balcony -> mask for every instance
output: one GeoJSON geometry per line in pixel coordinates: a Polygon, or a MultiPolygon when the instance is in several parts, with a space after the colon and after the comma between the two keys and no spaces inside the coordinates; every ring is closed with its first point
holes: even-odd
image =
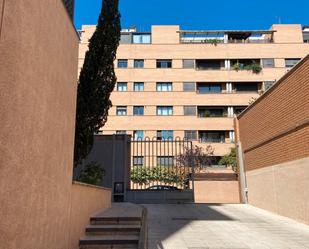
{"type": "Polygon", "coordinates": [[[261,60],[259,59],[233,59],[231,60],[230,61],[231,69],[233,69],[237,71],[242,70],[252,70],[252,72],[258,74],[262,69],[261,64],[261,60]]]}
{"type": "Polygon", "coordinates": [[[195,61],[196,67],[196,69],[199,70],[221,70],[225,69],[225,60],[215,59],[199,59],[195,61]]]}
{"type": "Polygon", "coordinates": [[[273,43],[273,36],[274,30],[255,30],[241,31],[235,30],[237,31],[229,30],[210,30],[206,31],[179,31],[180,35],[180,43],[188,44],[193,43],[202,43],[211,44],[215,45],[225,43],[247,43],[260,44],[273,43]]]}
{"type": "Polygon", "coordinates": [[[198,117],[203,118],[211,118],[224,117],[228,117],[228,112],[226,107],[211,107],[203,106],[199,106],[197,107],[198,117]]]}
{"type": "Polygon", "coordinates": [[[198,131],[199,142],[202,143],[224,143],[225,141],[225,131],[198,131]]]}
{"type": "Polygon", "coordinates": [[[249,93],[247,92],[258,93],[262,88],[262,82],[237,82],[232,84],[233,86],[233,92],[240,93],[249,93]]]}
{"type": "Polygon", "coordinates": [[[236,115],[238,115],[248,107],[249,106],[235,106],[234,109],[234,115],[238,116],[236,115]]]}

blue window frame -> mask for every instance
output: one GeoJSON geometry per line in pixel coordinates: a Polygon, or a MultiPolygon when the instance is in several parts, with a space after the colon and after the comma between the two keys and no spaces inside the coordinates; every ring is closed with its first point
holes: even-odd
{"type": "Polygon", "coordinates": [[[160,116],[166,116],[173,115],[173,107],[171,106],[157,106],[157,115],[160,116]]]}
{"type": "Polygon", "coordinates": [[[157,131],[157,140],[173,140],[174,135],[173,130],[161,130],[157,131]]]}
{"type": "Polygon", "coordinates": [[[156,85],[156,90],[159,91],[172,91],[172,83],[170,82],[158,82],[156,85]]]}
{"type": "Polygon", "coordinates": [[[127,68],[128,66],[128,60],[126,59],[118,59],[117,66],[119,68],[127,68]]]}
{"type": "Polygon", "coordinates": [[[117,83],[117,91],[127,91],[127,83],[125,82],[121,82],[117,83]]]}
{"type": "Polygon", "coordinates": [[[151,42],[151,35],[149,34],[133,34],[133,37],[132,42],[135,44],[150,44],[151,42]]]}
{"type": "Polygon", "coordinates": [[[174,164],[174,157],[172,156],[157,156],[157,166],[173,166],[174,164]]]}
{"type": "Polygon", "coordinates": [[[142,59],[135,59],[134,62],[134,68],[144,68],[144,60],[142,59]]]}
{"type": "Polygon", "coordinates": [[[134,82],[134,91],[144,91],[144,82],[134,82]]]}
{"type": "Polygon", "coordinates": [[[133,132],[133,136],[134,140],[143,140],[144,138],[144,131],[142,130],[137,130],[133,132]]]}
{"type": "Polygon", "coordinates": [[[172,60],[168,59],[170,60],[157,60],[156,63],[157,68],[172,68],[172,60]]]}
{"type": "Polygon", "coordinates": [[[116,115],[119,116],[126,116],[127,114],[127,106],[117,106],[116,109],[116,115]]]}
{"type": "Polygon", "coordinates": [[[133,166],[143,166],[144,164],[144,157],[142,156],[133,156],[133,166]]]}
{"type": "Polygon", "coordinates": [[[144,115],[144,106],[134,106],[133,109],[133,115],[138,116],[140,116],[144,115]]]}

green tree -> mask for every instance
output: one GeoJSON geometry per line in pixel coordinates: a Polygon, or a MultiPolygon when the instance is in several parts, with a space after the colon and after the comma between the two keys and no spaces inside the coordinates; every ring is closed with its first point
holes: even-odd
{"type": "Polygon", "coordinates": [[[231,166],[235,172],[237,168],[237,164],[236,149],[234,148],[232,148],[229,154],[224,155],[220,160],[219,163],[220,165],[224,165],[231,166]]]}
{"type": "Polygon", "coordinates": [[[96,185],[101,181],[103,176],[105,175],[105,171],[104,170],[99,163],[95,162],[89,162],[91,163],[87,164],[81,172],[79,177],[78,180],[79,181],[89,184],[96,185]]]}
{"type": "Polygon", "coordinates": [[[77,96],[76,130],[75,135],[74,162],[75,166],[79,164],[89,153],[93,145],[93,134],[97,132],[106,123],[107,119],[108,111],[112,104],[110,100],[110,95],[114,88],[116,82],[116,78],[114,70],[114,62],[118,45],[120,40],[120,15],[118,9],[119,0],[104,0],[102,3],[102,8],[96,29],[92,37],[89,42],[89,49],[86,53],[83,67],[80,73],[77,96]]]}

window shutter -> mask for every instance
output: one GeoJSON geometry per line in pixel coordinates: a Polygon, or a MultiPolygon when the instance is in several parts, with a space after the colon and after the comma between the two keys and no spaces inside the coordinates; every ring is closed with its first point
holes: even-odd
{"type": "Polygon", "coordinates": [[[184,59],[183,62],[183,68],[194,68],[194,63],[195,65],[194,60],[190,59],[189,59],[184,59]]]}
{"type": "Polygon", "coordinates": [[[274,63],[274,59],[272,58],[268,58],[266,59],[262,59],[262,64],[264,68],[273,68],[275,66],[274,63]]]}
{"type": "Polygon", "coordinates": [[[184,106],[184,115],[187,116],[196,116],[196,106],[184,106]]]}
{"type": "Polygon", "coordinates": [[[183,85],[183,91],[188,92],[194,92],[195,90],[195,83],[193,82],[184,82],[183,85]]]}

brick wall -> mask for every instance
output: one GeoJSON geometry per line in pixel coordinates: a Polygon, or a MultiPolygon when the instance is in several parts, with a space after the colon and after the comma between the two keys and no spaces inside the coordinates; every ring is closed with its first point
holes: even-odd
{"type": "Polygon", "coordinates": [[[309,156],[309,55],[281,79],[277,83],[273,88],[260,97],[257,101],[238,117],[239,135],[243,147],[245,164],[245,170],[248,171],[303,158],[309,156]]]}

